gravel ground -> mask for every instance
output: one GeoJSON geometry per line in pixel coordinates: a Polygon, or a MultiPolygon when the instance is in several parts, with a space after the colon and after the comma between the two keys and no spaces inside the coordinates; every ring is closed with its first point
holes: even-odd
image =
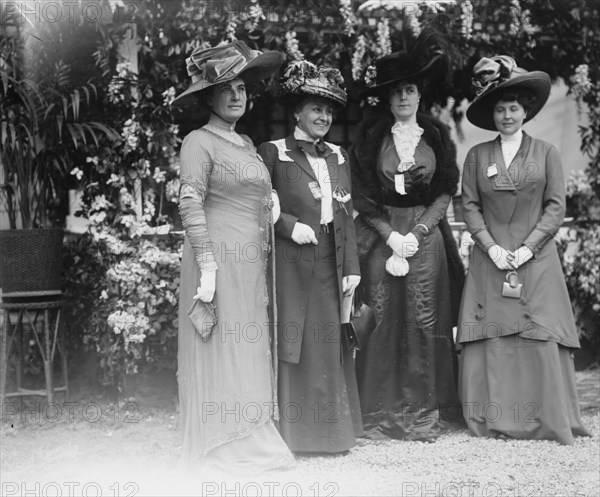
{"type": "Polygon", "coordinates": [[[381,495],[422,496],[495,496],[600,496],[600,370],[577,372],[584,422],[594,435],[590,438],[578,438],[573,446],[564,446],[548,441],[520,441],[472,438],[465,429],[447,434],[433,444],[415,442],[362,440],[347,456],[299,457],[296,468],[283,472],[267,474],[236,480],[213,474],[185,475],[177,469],[179,442],[176,432],[177,415],[172,407],[155,407],[156,403],[130,399],[117,404],[87,402],[76,402],[60,411],[50,411],[41,405],[29,404],[27,409],[5,406],[5,419],[0,431],[1,496],[45,495],[50,496],[102,495],[115,496],[227,495],[232,496],[377,496],[381,495]]]}

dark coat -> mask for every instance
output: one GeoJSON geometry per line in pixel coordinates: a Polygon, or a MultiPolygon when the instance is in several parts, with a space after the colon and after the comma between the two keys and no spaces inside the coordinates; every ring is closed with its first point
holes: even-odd
{"type": "MultiPolygon", "coordinates": [[[[386,192],[377,174],[377,157],[385,137],[389,134],[394,121],[391,113],[374,115],[362,121],[358,129],[355,142],[349,151],[352,174],[354,205],[359,214],[356,220],[356,228],[358,252],[361,262],[366,261],[369,252],[381,235],[363,219],[386,219],[385,206],[390,204],[392,200],[386,192]]],[[[422,183],[420,188],[411,188],[410,193],[399,198],[394,196],[393,205],[398,206],[430,205],[439,195],[446,193],[452,196],[456,194],[460,175],[456,160],[456,148],[450,136],[447,126],[440,121],[430,116],[417,114],[417,123],[423,130],[422,140],[428,143],[434,151],[436,162],[436,170],[429,185],[422,183]]],[[[464,266],[445,215],[438,225],[443,236],[448,262],[448,268],[452,292],[453,321],[457,322],[460,299],[464,282],[464,266]]]]}
{"type": "MultiPolygon", "coordinates": [[[[258,149],[271,175],[273,187],[278,193],[281,206],[281,215],[275,226],[276,288],[278,331],[278,354],[280,360],[293,363],[299,362],[312,266],[319,247],[312,244],[298,245],[290,238],[295,224],[299,222],[309,225],[318,237],[321,217],[321,201],[315,199],[308,184],[317,180],[308,160],[292,135],[284,139],[261,144],[258,149]]],[[[333,219],[336,255],[338,293],[340,305],[342,301],[342,277],[349,275],[360,275],[356,246],[356,237],[352,214],[352,199],[345,204],[347,212],[334,199],[333,204],[333,219]]],[[[347,154],[342,148],[327,143],[331,152],[326,158],[333,191],[338,185],[351,193],[350,167],[347,154]]]]}
{"type": "MultiPolygon", "coordinates": [[[[376,165],[377,156],[385,137],[389,132],[394,122],[391,113],[382,115],[378,114],[364,120],[359,127],[355,143],[350,149],[349,153],[352,169],[352,180],[355,193],[354,203],[356,210],[366,216],[377,217],[382,215],[386,201],[386,194],[377,174],[376,165]]],[[[441,193],[456,194],[460,175],[456,160],[456,149],[450,137],[447,127],[438,120],[433,117],[417,114],[417,122],[423,130],[422,139],[432,147],[436,158],[436,171],[429,185],[422,183],[421,189],[412,188],[409,194],[402,197],[407,206],[419,205],[429,206],[441,193]]],[[[397,202],[395,206],[403,206],[397,202]]]]}
{"type": "Polygon", "coordinates": [[[551,144],[531,137],[524,133],[522,142],[509,170],[504,163],[499,137],[495,140],[479,144],[471,149],[466,157],[463,175],[463,210],[466,224],[476,243],[470,265],[462,302],[458,342],[464,342],[514,334],[534,339],[555,341],[569,347],[580,347],[569,297],[556,246],[553,238],[563,221],[565,212],[565,186],[560,156],[551,144]],[[514,250],[525,244],[534,252],[534,258],[519,268],[518,273],[523,285],[522,297],[518,299],[502,297],[500,292],[507,272],[498,269],[487,253],[487,248],[495,243],[508,250],[514,250]],[[488,177],[488,168],[495,163],[498,174],[492,178],[488,177]]]}

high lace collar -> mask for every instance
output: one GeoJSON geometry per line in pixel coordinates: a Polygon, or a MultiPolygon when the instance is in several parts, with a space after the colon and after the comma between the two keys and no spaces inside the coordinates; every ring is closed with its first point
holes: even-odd
{"type": "Polygon", "coordinates": [[[227,121],[218,115],[213,112],[212,111],[208,124],[214,127],[230,133],[235,133],[235,122],[233,123],[227,121]]]}
{"type": "Polygon", "coordinates": [[[212,112],[209,121],[205,126],[205,128],[237,145],[243,146],[247,145],[245,141],[235,130],[235,123],[232,123],[212,112]]]}
{"type": "Polygon", "coordinates": [[[523,135],[523,132],[521,128],[518,131],[513,134],[509,135],[507,135],[500,133],[501,142],[505,142],[509,143],[512,142],[521,143],[523,135]]]}

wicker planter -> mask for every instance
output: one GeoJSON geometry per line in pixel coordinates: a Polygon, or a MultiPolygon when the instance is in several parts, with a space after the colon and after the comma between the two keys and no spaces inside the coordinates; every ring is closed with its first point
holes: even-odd
{"type": "Polygon", "coordinates": [[[19,229],[17,230],[0,230],[0,249],[1,273],[0,284],[3,294],[11,293],[57,291],[61,290],[62,256],[63,229],[19,229]]]}

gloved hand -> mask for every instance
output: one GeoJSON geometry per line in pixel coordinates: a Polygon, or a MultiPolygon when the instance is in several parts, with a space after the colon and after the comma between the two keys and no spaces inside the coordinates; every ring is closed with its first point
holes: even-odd
{"type": "Polygon", "coordinates": [[[507,258],[508,261],[514,269],[517,269],[524,264],[530,260],[533,256],[533,252],[526,246],[524,245],[517,249],[512,256],[510,254],[507,258]]]}
{"type": "Polygon", "coordinates": [[[349,275],[343,277],[342,282],[342,290],[344,295],[351,295],[354,291],[360,282],[361,277],[357,275],[349,275]]]}
{"type": "Polygon", "coordinates": [[[314,230],[309,226],[303,223],[296,222],[293,229],[291,237],[294,242],[301,245],[311,243],[318,244],[317,238],[316,238],[314,230]]]}
{"type": "Polygon", "coordinates": [[[386,243],[399,257],[402,257],[403,248],[403,244],[405,237],[396,231],[393,231],[389,236],[386,243]]]}
{"type": "Polygon", "coordinates": [[[413,256],[417,253],[419,246],[418,241],[413,233],[409,233],[404,237],[403,250],[402,257],[409,258],[413,256]]]}
{"type": "Polygon", "coordinates": [[[271,197],[273,203],[272,212],[272,224],[276,223],[280,216],[281,212],[281,210],[279,198],[277,192],[274,190],[272,190],[271,197]]]}
{"type": "Polygon", "coordinates": [[[216,288],[216,270],[203,270],[200,280],[200,285],[197,289],[197,294],[193,298],[194,300],[199,299],[203,302],[212,302],[216,288]]]}
{"type": "Polygon", "coordinates": [[[394,253],[391,257],[387,259],[386,264],[386,271],[390,274],[397,277],[405,276],[409,271],[409,266],[408,261],[404,258],[400,257],[394,253]]]}
{"type": "Polygon", "coordinates": [[[496,244],[491,246],[488,250],[488,254],[491,259],[499,270],[509,270],[513,269],[513,265],[509,262],[509,258],[514,258],[514,255],[509,251],[496,244]]]}

